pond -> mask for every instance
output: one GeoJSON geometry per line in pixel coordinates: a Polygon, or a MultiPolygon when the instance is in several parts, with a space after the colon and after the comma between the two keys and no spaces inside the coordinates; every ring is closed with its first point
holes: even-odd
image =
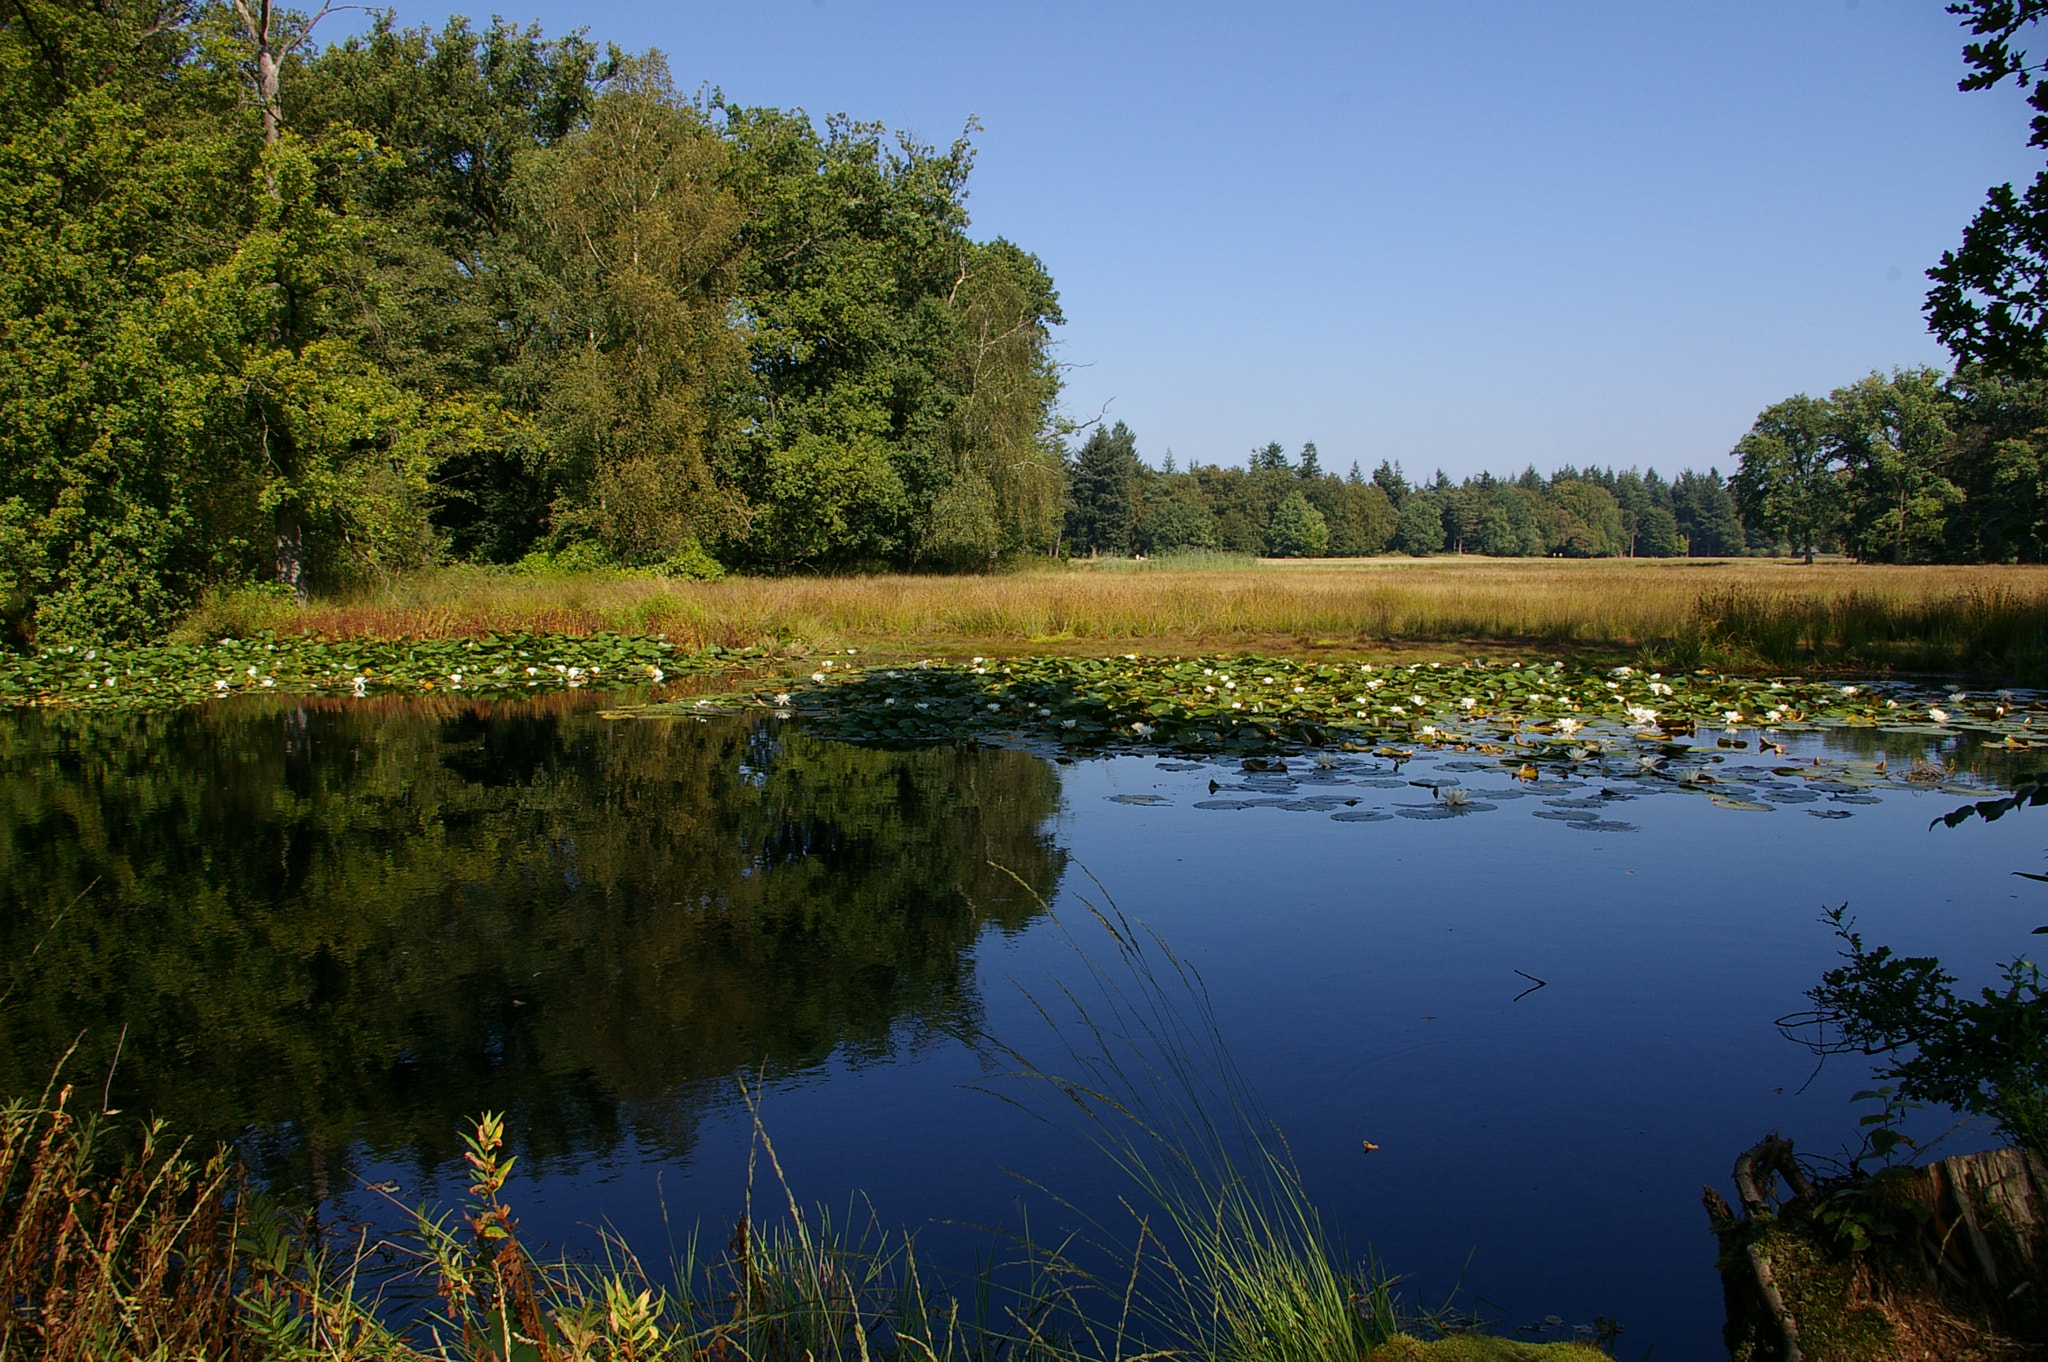
{"type": "MultiPolygon", "coordinates": [[[[1377,1254],[1426,1303],[1461,1289],[1504,1322],[1619,1320],[1624,1357],[1717,1358],[1720,1297],[1699,1189],[1773,1128],[1824,1154],[1851,1139],[1867,1069],[1838,1059],[1822,1069],[1773,1027],[1834,958],[1821,910],[1846,902],[1872,940],[1949,958],[1972,983],[2048,921],[2048,899],[2012,871],[2037,868],[2048,825],[2027,815],[1930,830],[1929,822],[2012,774],[1971,737],[1842,730],[1786,737],[1786,751],[1644,744],[1531,779],[1494,755],[1333,753],[1321,759],[1076,757],[967,744],[887,749],[846,743],[773,713],[625,719],[586,692],[524,702],[252,699],[153,713],[17,710],[0,718],[0,1072],[10,1093],[34,1093],[73,1044],[69,1072],[111,1107],[239,1145],[266,1176],[343,1220],[380,1215],[372,1185],[411,1201],[460,1196],[454,1165],[463,1118],[504,1109],[524,1158],[511,1197],[530,1239],[584,1252],[605,1222],[656,1259],[694,1224],[718,1236],[739,1212],[753,1127],[736,1081],[745,1074],[799,1197],[842,1207],[860,1191],[883,1223],[917,1228],[927,1256],[965,1270],[999,1226],[1059,1227],[1066,1203],[1108,1216],[1124,1189],[1092,1153],[984,1092],[992,1063],[973,1037],[1030,1035],[1035,994],[1074,968],[1056,925],[1111,897],[1201,972],[1223,1035],[1352,1250],[1377,1254]]],[[[1964,1128],[1943,1149],[1981,1148],[1988,1133],[1964,1128]]]]}

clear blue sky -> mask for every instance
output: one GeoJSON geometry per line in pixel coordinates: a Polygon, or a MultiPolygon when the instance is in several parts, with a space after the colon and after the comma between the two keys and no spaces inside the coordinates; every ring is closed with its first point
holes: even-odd
{"type": "Polygon", "coordinates": [[[2027,180],[2038,166],[2017,92],[1958,94],[1960,31],[1939,0],[1710,0],[1706,3],[1107,3],[880,0],[497,0],[490,6],[400,3],[402,23],[490,13],[667,54],[679,85],[715,84],[736,102],[855,114],[944,143],[973,115],[984,124],[970,202],[976,236],[1006,235],[1043,258],[1062,292],[1068,412],[1127,420],[1146,459],[1238,463],[1255,443],[1317,441],[1327,468],[1398,458],[1411,474],[1593,463],[1677,468],[1721,463],[1760,407],[1797,391],[1823,392],[1875,369],[1946,361],[1920,318],[1924,276],[1994,183],[2027,180]]]}

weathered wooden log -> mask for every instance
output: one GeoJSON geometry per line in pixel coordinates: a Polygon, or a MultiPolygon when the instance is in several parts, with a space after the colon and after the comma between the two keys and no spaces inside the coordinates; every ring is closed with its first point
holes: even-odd
{"type": "Polygon", "coordinates": [[[1737,1362],[1947,1362],[2048,1356],[2048,1165],[2031,1152],[2010,1149],[1953,1157],[1931,1165],[1816,1183],[1797,1165],[1791,1143],[1773,1134],[1739,1156],[1733,1172],[1740,1214],[1712,1187],[1702,1198],[1722,1250],[1719,1260],[1728,1314],[1723,1338],[1737,1362]]]}

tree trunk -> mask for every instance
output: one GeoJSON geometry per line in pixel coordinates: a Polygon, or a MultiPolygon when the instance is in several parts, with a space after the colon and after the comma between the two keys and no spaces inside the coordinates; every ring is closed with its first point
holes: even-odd
{"type": "Polygon", "coordinates": [[[255,8],[251,8],[250,0],[232,0],[234,10],[241,22],[253,47],[257,78],[257,87],[265,148],[274,147],[281,134],[280,70],[273,31],[275,15],[272,0],[255,0],[255,8]]]}
{"type": "Polygon", "coordinates": [[[276,514],[276,580],[291,587],[298,605],[304,606],[309,598],[304,566],[303,526],[294,512],[281,507],[276,514]]]}

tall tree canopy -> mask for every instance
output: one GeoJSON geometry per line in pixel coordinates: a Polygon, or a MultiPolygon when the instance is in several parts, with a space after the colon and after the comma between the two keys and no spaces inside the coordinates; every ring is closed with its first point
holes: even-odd
{"type": "Polygon", "coordinates": [[[868,124],[685,98],[672,87],[658,54],[635,57],[505,24],[404,28],[384,14],[363,34],[322,48],[288,10],[187,0],[23,0],[0,11],[0,440],[0,621],[19,638],[106,638],[158,633],[207,586],[277,577],[295,588],[342,585],[453,556],[500,562],[580,544],[585,559],[692,572],[717,558],[754,569],[972,563],[1057,548],[1064,494],[1050,330],[1062,321],[1052,280],[1025,249],[968,235],[969,141],[937,149],[868,124]]]}

